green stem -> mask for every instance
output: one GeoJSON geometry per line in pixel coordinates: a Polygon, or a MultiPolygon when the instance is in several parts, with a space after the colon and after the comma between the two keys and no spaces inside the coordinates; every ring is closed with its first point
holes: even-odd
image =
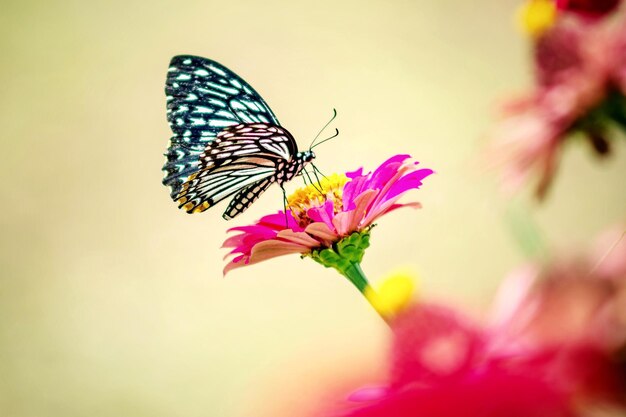
{"type": "MultiPolygon", "coordinates": [[[[365,250],[369,247],[370,229],[359,232],[355,232],[335,243],[330,247],[317,249],[308,254],[315,261],[328,268],[332,268],[336,270],[350,281],[365,297],[376,310],[371,299],[367,297],[366,290],[373,291],[368,282],[367,278],[361,268],[360,263],[363,257],[365,250]]],[[[388,320],[381,313],[381,317],[386,321],[388,320]]]]}
{"type": "Polygon", "coordinates": [[[534,221],[528,210],[520,200],[515,200],[506,208],[505,217],[512,235],[514,239],[525,255],[530,259],[547,260],[549,253],[548,247],[538,226],[534,221]]]}
{"type": "Polygon", "coordinates": [[[350,265],[342,271],[338,271],[353,283],[360,292],[364,294],[365,291],[369,284],[367,279],[363,272],[359,263],[350,263],[350,265]]]}
{"type": "Polygon", "coordinates": [[[366,289],[369,292],[374,293],[373,289],[370,285],[359,263],[355,262],[356,263],[352,263],[341,271],[337,270],[343,275],[363,294],[366,299],[383,320],[390,326],[389,318],[382,314],[372,302],[371,295],[366,294],[366,289]]]}

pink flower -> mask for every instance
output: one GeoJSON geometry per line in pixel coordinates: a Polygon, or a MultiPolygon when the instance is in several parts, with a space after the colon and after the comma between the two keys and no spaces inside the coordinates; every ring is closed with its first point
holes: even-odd
{"type": "Polygon", "coordinates": [[[624,227],[617,227],[602,235],[589,253],[566,257],[542,267],[531,264],[514,271],[504,282],[496,300],[493,316],[500,334],[524,344],[553,344],[583,341],[591,341],[603,349],[614,350],[626,345],[626,311],[622,306],[622,298],[626,292],[626,241],[623,237],[624,227]]]}
{"type": "Polygon", "coordinates": [[[584,400],[614,402],[626,407],[626,362],[623,357],[626,346],[626,254],[626,242],[623,238],[624,227],[620,227],[603,235],[590,253],[562,259],[542,268],[535,265],[528,265],[516,271],[505,281],[500,290],[494,307],[491,345],[504,356],[522,355],[542,362],[543,369],[555,377],[553,381],[576,396],[580,403],[584,400]]]}
{"type": "Polygon", "coordinates": [[[552,386],[548,378],[533,364],[513,364],[500,360],[489,351],[489,335],[484,329],[459,313],[445,307],[427,304],[414,306],[392,322],[393,340],[389,381],[385,387],[374,391],[370,388],[352,394],[335,415],[354,417],[403,417],[426,416],[449,417],[576,417],[566,392],[559,387],[552,386]]]}
{"type": "Polygon", "coordinates": [[[444,417],[576,417],[589,416],[600,407],[608,407],[622,413],[626,412],[626,362],[622,353],[626,351],[626,243],[621,226],[604,235],[589,255],[577,256],[568,262],[559,262],[542,270],[535,266],[524,268],[505,283],[495,301],[491,323],[481,324],[448,307],[429,304],[414,305],[398,315],[390,322],[393,334],[386,382],[356,390],[336,406],[333,412],[323,411],[316,416],[373,417],[393,416],[398,417],[431,416],[444,417]]]}
{"type": "Polygon", "coordinates": [[[585,17],[594,18],[601,17],[615,10],[621,1],[619,0],[556,0],[556,5],[559,10],[578,14],[585,17]]]}
{"type": "MultiPolygon", "coordinates": [[[[364,174],[361,169],[347,173],[343,176],[335,175],[325,178],[318,184],[299,190],[288,198],[289,209],[287,215],[282,211],[262,218],[253,225],[231,228],[236,234],[225,241],[223,247],[232,248],[227,257],[231,258],[224,271],[225,273],[232,269],[253,264],[278,256],[295,253],[302,254],[310,254],[314,251],[322,251],[353,236],[347,251],[354,247],[360,250],[360,256],[368,243],[369,235],[368,231],[375,221],[384,215],[401,207],[420,207],[419,203],[398,203],[399,198],[409,190],[420,188],[423,179],[434,172],[429,169],[416,169],[417,162],[411,161],[409,155],[397,155],[382,163],[374,172],[364,174]]],[[[334,264],[323,263],[327,266],[338,266],[334,264]]]]}
{"type": "Polygon", "coordinates": [[[510,191],[515,191],[528,181],[533,173],[539,176],[536,191],[539,198],[544,196],[556,172],[561,145],[571,133],[582,132],[598,154],[603,155],[609,152],[607,133],[612,123],[626,129],[625,95],[626,91],[626,13],[621,13],[616,23],[608,21],[597,25],[587,25],[577,20],[563,19],[536,41],[534,50],[537,85],[533,91],[506,104],[502,120],[496,125],[491,134],[493,140],[488,152],[491,163],[502,168],[504,184],[510,191]]]}

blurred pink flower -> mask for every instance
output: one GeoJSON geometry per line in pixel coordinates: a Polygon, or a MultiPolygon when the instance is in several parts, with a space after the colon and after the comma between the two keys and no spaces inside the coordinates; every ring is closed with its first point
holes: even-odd
{"type": "Polygon", "coordinates": [[[558,383],[580,398],[613,402],[626,406],[626,360],[623,356],[626,351],[626,240],[622,238],[625,228],[619,227],[602,235],[590,253],[557,261],[543,268],[535,265],[528,265],[514,272],[502,285],[493,309],[492,347],[505,355],[517,355],[521,353],[528,357],[542,358],[544,368],[560,378],[558,383]]]}
{"type": "Polygon", "coordinates": [[[491,133],[492,142],[487,152],[492,164],[502,167],[504,184],[512,192],[528,181],[532,173],[538,174],[537,196],[543,198],[557,169],[559,153],[564,140],[571,133],[582,132],[598,154],[603,155],[609,153],[609,143],[606,137],[610,124],[626,127],[626,24],[626,13],[620,13],[614,21],[609,20],[596,25],[587,25],[578,20],[564,18],[537,40],[534,46],[534,64],[537,84],[533,91],[506,104],[503,108],[503,117],[496,125],[491,133]]]}
{"type": "Polygon", "coordinates": [[[288,214],[281,212],[263,217],[253,225],[231,228],[237,234],[224,241],[223,247],[232,249],[227,256],[232,258],[225,267],[224,274],[232,269],[257,263],[278,256],[295,253],[308,254],[317,249],[329,248],[338,242],[354,234],[367,231],[378,218],[401,207],[420,207],[419,203],[398,203],[399,198],[409,190],[420,188],[422,180],[434,172],[429,169],[416,169],[417,162],[411,161],[409,155],[395,155],[384,162],[372,173],[364,174],[361,168],[344,176],[332,176],[323,180],[318,184],[298,191],[289,198],[288,214]]]}
{"type": "Polygon", "coordinates": [[[384,384],[355,391],[332,412],[325,411],[317,415],[357,417],[413,417],[417,416],[458,417],[583,417],[602,407],[610,407],[618,412],[626,412],[626,305],[626,243],[623,238],[623,228],[618,228],[603,236],[590,254],[574,257],[572,261],[556,263],[542,270],[535,266],[526,266],[504,283],[494,304],[491,323],[481,325],[451,308],[429,304],[414,305],[391,321],[393,335],[388,378],[384,384]]]}
{"type": "Polygon", "coordinates": [[[615,10],[621,2],[620,0],[556,0],[557,9],[563,11],[575,13],[587,17],[595,18],[603,16],[615,10]]]}
{"type": "Polygon", "coordinates": [[[364,395],[358,391],[350,396],[350,402],[344,403],[337,415],[353,417],[403,417],[426,416],[449,417],[575,417],[567,393],[554,386],[533,365],[512,367],[510,363],[494,359],[488,350],[488,333],[469,319],[445,307],[425,304],[414,306],[391,323],[394,334],[390,380],[385,389],[380,388],[374,391],[367,389],[364,395]]]}

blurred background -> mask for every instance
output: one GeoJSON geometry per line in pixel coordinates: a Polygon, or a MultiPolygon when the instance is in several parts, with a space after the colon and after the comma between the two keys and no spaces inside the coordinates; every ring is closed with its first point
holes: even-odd
{"type": "MultiPolygon", "coordinates": [[[[373,282],[397,266],[410,266],[421,274],[419,297],[450,300],[482,314],[502,277],[525,259],[504,218],[508,203],[500,193],[493,173],[485,170],[479,156],[498,100],[529,85],[528,41],[515,30],[512,20],[518,1],[297,1],[67,1],[3,0],[0,18],[0,123],[2,127],[0,275],[0,415],[4,417],[143,416],[274,416],[313,401],[340,365],[357,369],[355,377],[377,376],[389,329],[347,280],[313,262],[292,256],[234,271],[223,279],[222,243],[229,227],[245,224],[282,207],[280,190],[276,186],[243,215],[228,223],[221,218],[223,206],[192,217],[177,209],[161,182],[163,158],[170,134],[165,115],[164,79],[170,58],[178,53],[207,56],[231,68],[260,92],[283,124],[305,146],[337,107],[340,137],[316,149],[319,167],[326,173],[373,167],[395,153],[408,153],[436,172],[413,197],[423,203],[422,211],[400,211],[380,221],[362,266],[373,282]]],[[[620,140],[610,161],[599,163],[582,141],[572,141],[566,150],[561,171],[545,205],[524,200],[546,241],[555,247],[582,247],[599,231],[625,217],[626,146],[620,140]]]]}

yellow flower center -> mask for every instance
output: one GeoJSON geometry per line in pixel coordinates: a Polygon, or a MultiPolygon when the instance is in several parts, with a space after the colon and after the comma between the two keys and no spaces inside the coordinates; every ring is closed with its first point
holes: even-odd
{"type": "Polygon", "coordinates": [[[342,209],[342,202],[343,188],[349,178],[342,174],[333,174],[329,176],[322,178],[319,183],[309,185],[297,190],[287,198],[287,204],[292,213],[301,225],[311,223],[307,216],[307,212],[310,208],[322,206],[327,201],[332,201],[334,206],[334,212],[337,213],[342,209]]]}

